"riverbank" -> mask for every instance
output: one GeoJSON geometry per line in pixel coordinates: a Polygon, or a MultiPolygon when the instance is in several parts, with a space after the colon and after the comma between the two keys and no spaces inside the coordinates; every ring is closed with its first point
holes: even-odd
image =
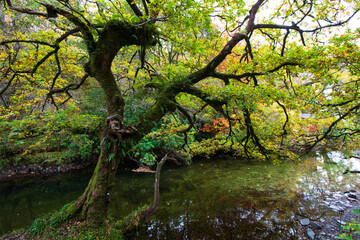
{"type": "MultiPolygon", "coordinates": [[[[76,161],[69,163],[55,163],[50,161],[44,161],[37,163],[10,165],[0,169],[0,181],[9,181],[17,179],[22,178],[37,176],[47,176],[66,173],[87,168],[95,167],[98,159],[97,154],[85,161],[76,161]]],[[[187,166],[189,165],[184,158],[183,158],[175,151],[158,148],[155,148],[153,151],[158,159],[160,159],[167,154],[170,158],[167,162],[167,164],[171,164],[177,166],[187,166]]],[[[122,168],[127,168],[134,169],[139,172],[153,172],[152,169],[157,165],[151,166],[147,166],[143,164],[138,160],[133,158],[125,158],[122,164],[122,168]]]]}
{"type": "MultiPolygon", "coordinates": [[[[302,239],[334,239],[342,233],[350,233],[350,231],[344,229],[344,226],[355,221],[359,222],[359,215],[353,211],[360,207],[360,193],[352,189],[344,192],[338,192],[332,193],[318,200],[317,209],[321,209],[322,212],[316,211],[312,211],[312,214],[306,213],[310,210],[303,207],[298,209],[297,213],[300,232],[301,232],[302,239]]],[[[352,232],[352,240],[360,240],[360,235],[352,232]]]]}
{"type": "Polygon", "coordinates": [[[37,163],[29,164],[23,164],[15,166],[9,166],[4,168],[0,170],[0,181],[8,181],[15,180],[21,178],[31,177],[38,176],[47,176],[57,174],[61,174],[86,168],[90,167],[94,167],[96,164],[96,158],[87,160],[86,162],[78,162],[63,164],[53,164],[43,163],[35,164],[37,163]]]}

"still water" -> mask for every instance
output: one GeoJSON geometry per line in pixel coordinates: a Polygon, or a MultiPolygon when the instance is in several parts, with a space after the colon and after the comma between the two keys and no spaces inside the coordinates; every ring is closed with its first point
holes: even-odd
{"type": "MultiPolygon", "coordinates": [[[[352,189],[358,191],[360,190],[359,182],[360,178],[357,174],[341,174],[347,169],[360,170],[360,160],[342,152],[331,152],[327,153],[318,153],[308,157],[298,164],[286,163],[279,165],[263,162],[252,162],[226,157],[219,157],[215,159],[197,161],[191,167],[175,168],[163,168],[160,183],[160,207],[148,225],[140,228],[136,239],[297,239],[299,215],[323,216],[325,210],[318,204],[319,200],[333,193],[352,189]]],[[[58,210],[65,204],[76,199],[83,191],[91,175],[91,170],[44,178],[37,178],[11,182],[0,182],[0,235],[17,228],[28,227],[34,219],[51,211],[58,210]]],[[[154,175],[149,173],[135,173],[128,171],[120,171],[115,186],[109,214],[115,218],[123,217],[143,204],[152,203],[153,191],[153,181],[154,175]]]]}

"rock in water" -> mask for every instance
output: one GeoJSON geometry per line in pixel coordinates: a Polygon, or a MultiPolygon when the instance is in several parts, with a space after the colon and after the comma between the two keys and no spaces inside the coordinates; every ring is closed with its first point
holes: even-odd
{"type": "Polygon", "coordinates": [[[315,239],[315,234],[312,229],[308,228],[306,231],[307,236],[311,239],[315,239]]]}
{"type": "Polygon", "coordinates": [[[301,225],[306,226],[310,224],[310,220],[306,218],[307,219],[301,219],[300,222],[301,225]]]}

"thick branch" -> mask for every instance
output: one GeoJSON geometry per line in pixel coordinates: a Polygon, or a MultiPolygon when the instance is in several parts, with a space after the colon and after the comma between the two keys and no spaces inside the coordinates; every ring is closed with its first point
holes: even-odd
{"type": "MultiPolygon", "coordinates": [[[[246,29],[246,33],[235,33],[233,36],[220,52],[203,68],[185,77],[178,82],[166,88],[160,93],[154,106],[147,111],[138,121],[137,130],[138,128],[140,133],[144,134],[150,131],[161,118],[169,111],[173,111],[176,106],[174,100],[176,95],[181,92],[185,92],[198,97],[207,103],[219,112],[226,116],[222,107],[226,102],[222,100],[215,100],[199,89],[191,86],[212,75],[214,71],[225,59],[231,52],[234,47],[242,40],[246,39],[248,34],[253,31],[254,27],[255,16],[259,8],[264,1],[265,0],[258,0],[251,9],[249,13],[248,23],[246,29]]],[[[276,69],[272,70],[276,72],[276,69]]]]}
{"type": "Polygon", "coordinates": [[[254,26],[255,16],[259,8],[264,1],[265,0],[258,0],[252,7],[249,13],[249,18],[245,33],[236,33],[224,47],[217,56],[216,56],[202,69],[190,75],[189,78],[193,84],[194,84],[209,76],[225,59],[231,52],[234,47],[241,41],[247,38],[247,34],[248,34],[254,30],[254,26]]]}
{"type": "Polygon", "coordinates": [[[143,14],[135,3],[134,0],[126,0],[129,5],[133,11],[138,17],[142,17],[143,15],[143,14]]]}
{"type": "Polygon", "coordinates": [[[188,86],[182,91],[195,96],[201,99],[212,107],[218,112],[226,116],[222,107],[226,102],[225,100],[217,99],[213,99],[215,98],[211,96],[204,92],[200,89],[196,87],[192,86],[188,86]]]}

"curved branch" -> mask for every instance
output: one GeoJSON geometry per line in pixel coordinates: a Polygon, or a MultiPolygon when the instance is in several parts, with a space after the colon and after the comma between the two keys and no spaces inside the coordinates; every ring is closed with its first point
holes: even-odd
{"type": "Polygon", "coordinates": [[[247,38],[247,34],[251,33],[254,29],[255,25],[254,23],[256,14],[259,8],[264,1],[265,0],[258,0],[252,7],[249,13],[248,23],[246,27],[246,32],[244,33],[235,33],[233,36],[220,52],[217,56],[216,56],[202,69],[194,73],[189,76],[190,81],[194,84],[209,76],[225,59],[231,52],[234,47],[241,41],[247,38]]]}
{"type": "Polygon", "coordinates": [[[323,29],[333,27],[340,26],[350,21],[359,11],[360,10],[356,10],[350,17],[343,21],[337,22],[339,23],[329,24],[324,26],[320,26],[316,28],[312,29],[304,30],[299,28],[297,24],[293,23],[291,24],[293,25],[289,25],[269,24],[258,24],[254,25],[253,29],[265,29],[263,28],[272,29],[278,29],[293,30],[298,31],[301,35],[302,39],[303,38],[302,33],[306,33],[316,32],[323,29]]]}
{"type": "Polygon", "coordinates": [[[354,100],[348,100],[348,101],[332,104],[328,103],[330,104],[320,104],[320,106],[333,107],[337,107],[346,105],[350,103],[354,102],[354,100]]]}
{"type": "Polygon", "coordinates": [[[55,49],[47,54],[39,61],[38,61],[31,71],[31,74],[34,74],[41,65],[54,54],[58,52],[59,48],[60,47],[56,47],[55,49]]]}
{"type": "MultiPolygon", "coordinates": [[[[315,1],[311,0],[310,3],[307,4],[310,4],[310,6],[307,12],[305,14],[301,8],[299,8],[299,10],[302,14],[303,12],[303,17],[295,24],[297,25],[303,21],[311,12],[314,4],[314,2],[315,1]]],[[[306,3],[306,2],[305,1],[303,7],[306,3]]]]}
{"type": "Polygon", "coordinates": [[[289,120],[289,116],[286,109],[284,105],[282,104],[277,100],[276,99],[276,103],[283,109],[286,119],[282,127],[283,131],[283,133],[281,135],[281,145],[283,144],[283,140],[284,136],[288,135],[287,134],[286,125],[288,124],[289,120]]]}
{"type": "Polygon", "coordinates": [[[6,0],[7,6],[8,4],[9,9],[22,13],[28,14],[31,15],[35,15],[44,17],[48,17],[48,13],[40,12],[41,11],[36,11],[26,8],[20,8],[12,5],[11,1],[10,0],[6,0]]]}
{"type": "Polygon", "coordinates": [[[193,122],[190,115],[189,114],[184,108],[177,104],[178,105],[176,105],[178,109],[187,119],[189,123],[189,126],[185,129],[179,132],[184,134],[184,143],[181,147],[183,150],[184,148],[188,143],[187,134],[194,126],[193,122]]]}
{"type": "Polygon", "coordinates": [[[50,47],[55,48],[55,45],[53,45],[49,43],[43,41],[33,40],[8,40],[0,42],[0,45],[5,45],[9,43],[33,43],[45,45],[50,46],[50,47]]]}
{"type": "Polygon", "coordinates": [[[159,194],[160,188],[159,190],[160,179],[160,175],[161,169],[163,165],[169,158],[167,154],[166,154],[157,165],[156,171],[155,174],[154,193],[154,196],[153,203],[147,210],[147,219],[149,219],[156,211],[159,205],[160,197],[159,199],[159,194]]]}
{"type": "Polygon", "coordinates": [[[286,66],[301,66],[301,64],[300,63],[292,62],[285,62],[274,68],[264,72],[253,73],[255,72],[248,73],[244,73],[239,75],[233,74],[226,74],[218,72],[213,72],[209,75],[212,77],[218,78],[223,80],[226,81],[226,79],[234,79],[240,81],[244,83],[248,83],[248,80],[247,82],[241,81],[243,78],[254,77],[264,75],[275,72],[286,66]]]}
{"type": "Polygon", "coordinates": [[[54,5],[39,3],[47,8],[47,13],[40,12],[31,10],[32,9],[25,9],[13,6],[10,0],[6,0],[6,2],[10,9],[11,9],[18,12],[45,17],[49,18],[52,17],[57,17],[58,14],[63,16],[78,27],[80,30],[82,34],[89,53],[93,52],[95,49],[95,41],[94,37],[91,32],[87,23],[83,21],[79,18],[73,14],[63,9],[53,6],[54,5]]]}
{"type": "Polygon", "coordinates": [[[360,109],[360,104],[358,104],[351,108],[345,113],[333,122],[332,123],[328,128],[326,132],[318,139],[309,147],[306,149],[309,151],[311,151],[317,144],[328,136],[332,130],[337,124],[338,123],[345,118],[351,113],[356,110],[360,109]]]}
{"type": "Polygon", "coordinates": [[[50,96],[57,93],[62,93],[67,92],[71,90],[76,90],[81,87],[81,86],[89,76],[89,75],[87,72],[81,79],[79,83],[75,84],[70,84],[62,88],[55,89],[51,89],[47,95],[50,96]]]}
{"type": "MultiPolygon", "coordinates": [[[[217,111],[226,116],[222,107],[227,101],[217,99],[215,100],[211,98],[204,92],[192,86],[193,85],[206,78],[211,76],[214,71],[226,58],[230,54],[232,50],[240,41],[245,39],[249,33],[251,33],[254,29],[255,16],[258,10],[265,0],[258,0],[251,8],[245,33],[236,33],[232,37],[218,54],[203,68],[188,75],[172,85],[167,87],[159,93],[155,104],[143,115],[137,120],[137,128],[142,135],[150,131],[155,125],[167,112],[174,111],[176,107],[174,100],[175,96],[181,92],[185,92],[198,97],[211,106],[217,111]]],[[[140,134],[138,137],[141,138],[140,134]]]]}
{"type": "Polygon", "coordinates": [[[50,89],[51,91],[54,87],[57,79],[59,77],[62,71],[60,62],[57,52],[55,52],[55,59],[57,64],[58,70],[54,77],[52,81],[52,85],[50,89]]]}
{"type": "Polygon", "coordinates": [[[211,96],[204,92],[200,89],[196,87],[188,85],[185,89],[184,89],[181,91],[195,96],[201,99],[205,102],[209,104],[213,109],[225,116],[227,116],[226,115],[222,107],[223,105],[227,103],[225,100],[219,99],[213,99],[215,98],[211,96]]]}
{"type": "Polygon", "coordinates": [[[283,41],[283,45],[281,51],[281,55],[283,58],[284,54],[286,45],[287,36],[288,37],[290,33],[290,30],[287,29],[287,32],[284,37],[283,41]]]}
{"type": "MultiPolygon", "coordinates": [[[[32,69],[31,71],[26,71],[26,73],[29,73],[34,74],[41,65],[54,54],[58,68],[59,69],[55,77],[54,76],[53,84],[54,86],[54,82],[60,74],[61,72],[60,62],[57,54],[59,50],[60,49],[59,44],[66,39],[71,35],[75,33],[80,31],[80,28],[76,28],[66,32],[58,38],[56,39],[54,44],[51,44],[43,41],[33,40],[9,40],[1,42],[0,41],[0,45],[5,45],[8,43],[34,43],[43,45],[48,46],[53,48],[55,49],[46,54],[43,58],[38,61],[32,69]]],[[[51,90],[54,87],[52,86],[51,90]]]]}
{"type": "Polygon", "coordinates": [[[268,154],[268,150],[261,144],[260,140],[256,134],[254,128],[253,129],[253,124],[251,118],[251,114],[249,110],[245,107],[243,109],[243,115],[245,120],[245,124],[247,129],[247,135],[252,138],[253,142],[263,156],[267,159],[268,159],[267,152],[268,154]]]}

